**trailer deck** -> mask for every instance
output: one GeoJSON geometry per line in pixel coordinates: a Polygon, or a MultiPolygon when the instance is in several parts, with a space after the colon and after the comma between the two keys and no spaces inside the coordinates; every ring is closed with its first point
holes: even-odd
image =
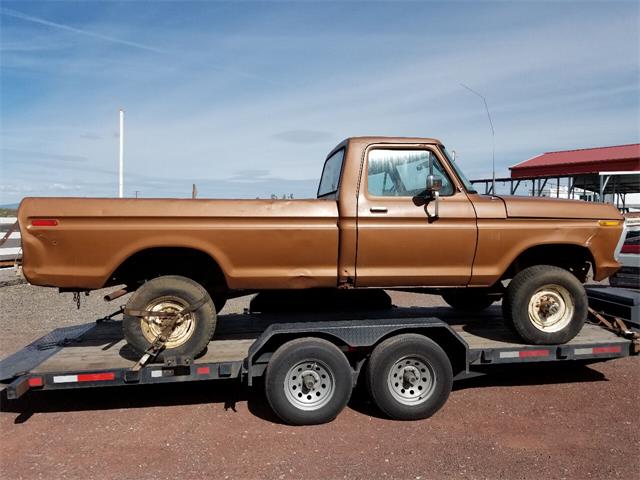
{"type": "MultiPolygon", "coordinates": [[[[274,329],[299,332],[326,332],[332,329],[352,329],[360,336],[360,330],[385,328],[398,329],[420,326],[442,326],[452,332],[466,347],[466,369],[455,378],[462,378],[474,374],[474,368],[481,365],[572,360],[595,361],[626,356],[633,354],[632,342],[597,325],[587,323],[579,334],[567,344],[543,346],[522,344],[513,332],[502,325],[499,308],[493,307],[471,319],[456,313],[448,308],[419,308],[413,307],[360,313],[274,314],[233,314],[220,316],[215,336],[204,355],[192,361],[188,359],[168,359],[163,363],[154,363],[146,366],[138,372],[130,372],[139,358],[124,340],[120,321],[99,321],[55,330],[0,362],[0,381],[9,383],[7,391],[8,398],[17,398],[31,389],[64,389],[81,387],[191,381],[251,377],[249,360],[252,346],[266,342],[263,336],[273,334],[274,329]]],[[[257,376],[266,369],[267,358],[257,376]]]]}

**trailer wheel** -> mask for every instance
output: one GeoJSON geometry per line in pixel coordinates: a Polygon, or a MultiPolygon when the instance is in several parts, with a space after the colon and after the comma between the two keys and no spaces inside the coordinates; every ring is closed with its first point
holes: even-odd
{"type": "Polygon", "coordinates": [[[379,344],[372,353],[368,363],[367,374],[367,381],[370,393],[375,403],[382,412],[392,418],[400,420],[411,420],[428,418],[438,411],[447,400],[451,390],[453,377],[451,364],[446,354],[440,346],[432,340],[417,334],[403,334],[388,339],[379,344]]]}
{"type": "Polygon", "coordinates": [[[498,297],[494,295],[489,295],[485,289],[462,288],[460,289],[443,290],[442,295],[443,300],[454,309],[459,311],[476,312],[484,310],[498,300],[498,297]]]}
{"type": "Polygon", "coordinates": [[[278,417],[287,423],[294,425],[305,425],[326,423],[334,419],[342,410],[350,398],[353,387],[353,376],[351,367],[342,351],[333,344],[325,340],[316,338],[302,338],[290,341],[278,348],[269,361],[265,376],[265,390],[269,404],[278,417]]]}
{"type": "MultiPolygon", "coordinates": [[[[163,312],[177,312],[197,302],[206,296],[206,302],[194,312],[188,314],[176,327],[168,339],[164,349],[157,357],[161,360],[166,356],[185,356],[196,357],[204,351],[215,330],[216,320],[216,312],[212,301],[207,292],[200,284],[186,277],[169,275],[155,278],[142,285],[132,296],[127,303],[127,309],[163,312]]],[[[125,339],[136,352],[142,354],[151,344],[161,331],[160,319],[156,317],[139,317],[125,314],[123,321],[123,331],[125,339]]]]}
{"type": "Polygon", "coordinates": [[[584,324],[588,311],[588,302],[585,290],[582,284],[572,273],[556,266],[544,265],[536,265],[523,270],[516,275],[510,283],[503,301],[503,313],[506,325],[512,325],[523,340],[532,344],[559,344],[567,342],[576,336],[584,324]]]}

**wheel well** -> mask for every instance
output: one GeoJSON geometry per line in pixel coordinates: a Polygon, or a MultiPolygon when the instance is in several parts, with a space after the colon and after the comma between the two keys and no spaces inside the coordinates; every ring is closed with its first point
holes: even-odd
{"type": "Polygon", "coordinates": [[[581,282],[585,282],[591,268],[595,271],[595,263],[592,255],[588,248],[579,245],[563,244],[551,244],[549,245],[538,245],[530,248],[524,251],[514,260],[506,271],[502,278],[502,280],[512,278],[519,272],[531,266],[538,265],[551,265],[559,267],[569,271],[575,275],[581,282]]]}
{"type": "Polygon", "coordinates": [[[174,247],[162,247],[160,248],[152,248],[140,251],[127,258],[111,275],[107,285],[127,284],[131,289],[135,289],[141,284],[150,279],[165,275],[180,275],[196,281],[205,287],[209,292],[224,291],[228,289],[224,273],[215,260],[208,254],[197,249],[174,247]]]}

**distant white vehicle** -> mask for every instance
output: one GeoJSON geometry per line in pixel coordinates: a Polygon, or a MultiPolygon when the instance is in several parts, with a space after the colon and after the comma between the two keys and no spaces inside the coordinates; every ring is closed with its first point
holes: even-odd
{"type": "Polygon", "coordinates": [[[623,267],[608,279],[611,286],[629,288],[640,289],[640,218],[630,218],[626,220],[627,233],[619,255],[619,260],[623,267]]]}

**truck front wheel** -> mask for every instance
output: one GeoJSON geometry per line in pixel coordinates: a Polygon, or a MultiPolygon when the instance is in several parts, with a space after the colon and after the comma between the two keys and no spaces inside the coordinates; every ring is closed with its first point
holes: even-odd
{"type": "Polygon", "coordinates": [[[430,417],[442,407],[448,398],[452,387],[452,366],[444,350],[432,340],[417,334],[403,334],[388,339],[376,346],[369,359],[367,371],[367,383],[374,402],[382,412],[392,418],[400,420],[412,420],[430,417]]]}
{"type": "MultiPolygon", "coordinates": [[[[212,336],[216,325],[216,312],[212,301],[208,293],[200,284],[186,277],[169,275],[155,278],[143,284],[128,301],[126,307],[127,311],[170,313],[178,312],[204,299],[204,304],[181,319],[169,336],[164,349],[157,357],[162,360],[166,356],[186,356],[194,358],[203,352],[212,336]]],[[[137,353],[142,354],[161,333],[163,319],[159,317],[130,315],[125,313],[123,321],[123,331],[125,339],[137,353]]]]}
{"type": "Polygon", "coordinates": [[[582,284],[572,273],[559,267],[547,265],[537,265],[522,270],[510,282],[503,300],[503,314],[506,324],[513,327],[523,340],[532,344],[560,344],[568,342],[578,334],[585,322],[588,311],[588,302],[586,293],[582,284]]]}

